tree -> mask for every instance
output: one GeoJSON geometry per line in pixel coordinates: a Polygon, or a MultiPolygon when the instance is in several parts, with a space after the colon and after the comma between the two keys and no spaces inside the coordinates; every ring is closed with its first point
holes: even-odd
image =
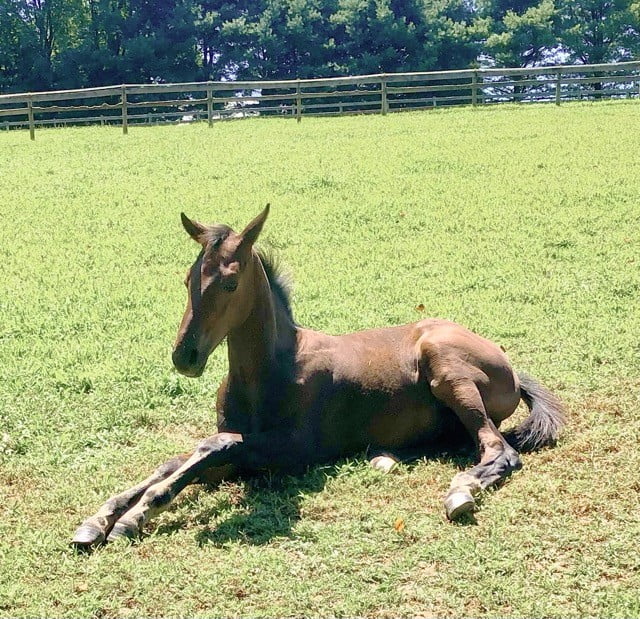
{"type": "Polygon", "coordinates": [[[522,7],[522,14],[507,8],[499,21],[493,21],[493,31],[487,39],[485,49],[487,54],[494,59],[497,65],[509,67],[524,67],[542,64],[553,50],[557,47],[557,38],[555,33],[557,13],[553,0],[542,0],[539,4],[526,7],[522,7]]]}
{"type": "Polygon", "coordinates": [[[347,74],[362,74],[384,72],[419,70],[424,64],[425,51],[424,43],[426,33],[422,3],[417,0],[402,2],[391,0],[339,0],[336,12],[329,18],[333,26],[334,57],[332,61],[338,73],[347,74]]]}
{"type": "Polygon", "coordinates": [[[496,22],[501,22],[507,13],[513,13],[521,15],[531,8],[537,5],[540,0],[479,0],[478,5],[479,10],[484,16],[488,16],[496,22]]]}
{"type": "Polygon", "coordinates": [[[0,93],[14,90],[39,89],[27,80],[28,76],[33,74],[32,70],[37,60],[38,54],[36,33],[25,21],[21,15],[22,3],[16,0],[0,0],[0,93]]]}
{"type": "Polygon", "coordinates": [[[77,32],[78,12],[81,0],[72,0],[65,2],[61,0],[0,0],[0,88],[17,88],[21,90],[45,90],[54,84],[52,63],[57,51],[73,44],[77,32]]]}
{"type": "Polygon", "coordinates": [[[484,57],[501,66],[533,66],[561,57],[583,63],[598,63],[628,59],[640,54],[640,0],[0,0],[0,89],[4,91],[98,86],[125,82],[217,80],[222,79],[283,79],[386,72],[458,69],[476,65],[484,57]]]}
{"type": "Polygon", "coordinates": [[[222,76],[226,78],[255,79],[310,77],[330,74],[331,39],[329,18],[335,5],[333,1],[319,0],[245,0],[235,3],[210,1],[203,3],[204,11],[198,23],[199,39],[203,54],[203,63],[210,76],[222,76]]]}
{"type": "Polygon", "coordinates": [[[195,24],[197,42],[201,57],[201,65],[206,79],[215,80],[234,77],[238,71],[238,67],[251,40],[251,34],[244,28],[251,18],[247,19],[252,13],[252,8],[256,3],[252,0],[240,0],[232,2],[225,0],[204,0],[198,3],[198,13],[195,24]],[[234,23],[233,34],[229,34],[229,25],[234,23]]]}
{"type": "Polygon", "coordinates": [[[462,69],[477,64],[477,60],[482,51],[488,32],[489,21],[476,10],[472,4],[466,0],[423,0],[423,7],[426,35],[423,44],[425,53],[420,70],[445,70],[462,69]]]}
{"type": "Polygon", "coordinates": [[[209,75],[230,78],[277,79],[315,77],[338,75],[466,67],[474,61],[480,49],[477,24],[469,4],[463,0],[246,0],[232,5],[228,2],[208,1],[199,21],[199,39],[205,67],[209,75]]]}
{"type": "Polygon", "coordinates": [[[475,16],[472,5],[464,0],[339,0],[338,11],[330,18],[337,28],[335,35],[336,60],[341,73],[365,73],[407,71],[421,71],[467,67],[475,61],[480,49],[478,35],[482,28],[475,16]]]}
{"type": "Polygon", "coordinates": [[[192,0],[129,0],[128,13],[122,27],[123,38],[122,42],[126,80],[147,82],[151,80],[159,80],[168,82],[192,80],[197,75],[196,50],[195,8],[192,0]]]}
{"type": "MultiPolygon", "coordinates": [[[[329,64],[332,51],[329,17],[335,5],[332,1],[312,0],[269,0],[262,3],[262,7],[248,30],[252,37],[253,44],[240,67],[241,74],[269,79],[289,79],[326,76],[332,72],[329,64]]],[[[228,36],[234,30],[230,28],[224,33],[228,36]]]]}
{"type": "Polygon", "coordinates": [[[69,87],[74,85],[97,86],[126,82],[173,81],[190,81],[198,78],[194,2],[190,0],[89,0],[84,25],[79,44],[62,52],[56,62],[56,78],[59,84],[69,87]]]}
{"type": "Polygon", "coordinates": [[[558,0],[560,9],[559,36],[562,45],[572,62],[576,61],[587,64],[594,64],[619,61],[629,59],[639,52],[640,28],[640,5],[632,0],[558,0]]]}

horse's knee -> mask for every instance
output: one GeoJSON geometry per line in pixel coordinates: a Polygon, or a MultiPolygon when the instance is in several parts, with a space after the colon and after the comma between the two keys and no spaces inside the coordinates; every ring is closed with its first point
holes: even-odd
{"type": "Polygon", "coordinates": [[[151,488],[148,492],[151,496],[148,497],[147,503],[150,508],[155,511],[159,511],[168,506],[174,498],[171,494],[168,489],[155,489],[151,488]]]}
{"type": "Polygon", "coordinates": [[[196,453],[201,456],[205,456],[210,453],[224,451],[242,442],[242,435],[234,433],[221,432],[203,440],[199,443],[196,449],[196,453]]]}

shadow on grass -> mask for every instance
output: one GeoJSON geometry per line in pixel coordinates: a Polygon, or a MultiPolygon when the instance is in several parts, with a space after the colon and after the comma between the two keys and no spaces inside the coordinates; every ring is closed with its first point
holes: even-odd
{"type": "MultiPolygon", "coordinates": [[[[332,465],[316,466],[298,475],[257,476],[245,479],[242,493],[232,502],[224,499],[212,506],[201,508],[199,512],[182,515],[175,514],[173,519],[158,526],[154,535],[165,535],[178,531],[188,524],[204,526],[196,535],[197,542],[201,545],[211,544],[218,547],[236,541],[252,545],[263,545],[278,537],[294,537],[293,528],[301,518],[301,505],[309,495],[322,492],[329,480],[343,474],[347,462],[360,462],[366,456],[362,454],[354,460],[342,461],[332,465]],[[220,513],[233,508],[234,513],[222,521],[217,521],[220,513]]],[[[452,451],[440,449],[414,451],[400,455],[402,463],[410,469],[423,459],[440,462],[449,465],[453,464],[457,469],[462,470],[472,466],[476,459],[472,448],[466,447],[457,447],[452,451]]],[[[459,527],[478,524],[472,514],[459,519],[455,524],[459,527]]],[[[190,500],[197,509],[197,496],[202,492],[217,492],[217,487],[202,486],[190,500]]]]}
{"type": "Polygon", "coordinates": [[[200,545],[209,544],[221,546],[228,542],[239,541],[254,545],[268,544],[275,537],[292,537],[292,529],[301,518],[301,505],[308,495],[321,492],[329,480],[336,477],[340,472],[340,465],[330,466],[316,467],[299,476],[281,476],[252,478],[249,482],[239,510],[214,527],[204,529],[198,533],[197,540],[200,545]]]}
{"type": "MultiPolygon", "coordinates": [[[[173,519],[158,526],[153,534],[158,535],[170,534],[178,531],[188,524],[204,526],[197,534],[197,540],[200,545],[211,544],[220,546],[232,541],[239,541],[253,545],[265,544],[278,537],[292,537],[292,529],[300,519],[301,504],[308,495],[321,492],[329,480],[339,475],[342,467],[338,464],[313,467],[298,475],[260,475],[243,478],[241,482],[230,482],[221,492],[221,500],[205,508],[200,507],[198,512],[175,514],[173,519]],[[234,512],[223,521],[218,520],[220,513],[230,510],[234,512]],[[233,495],[232,499],[223,497],[230,488],[233,495]]],[[[203,492],[217,493],[219,487],[202,485],[189,500],[194,509],[198,509],[197,497],[203,492]]]]}

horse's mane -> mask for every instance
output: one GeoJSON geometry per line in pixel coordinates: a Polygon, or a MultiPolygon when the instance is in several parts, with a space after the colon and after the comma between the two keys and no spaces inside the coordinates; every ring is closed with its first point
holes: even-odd
{"type": "Polygon", "coordinates": [[[261,261],[273,293],[281,303],[292,322],[295,322],[293,316],[290,297],[291,295],[292,284],[290,275],[283,271],[279,258],[272,251],[265,251],[262,247],[256,250],[261,261]]]}

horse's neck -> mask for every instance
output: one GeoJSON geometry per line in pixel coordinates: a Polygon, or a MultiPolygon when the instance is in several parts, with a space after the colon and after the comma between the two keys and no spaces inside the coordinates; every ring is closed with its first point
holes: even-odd
{"type": "Polygon", "coordinates": [[[255,297],[252,309],[246,321],[228,334],[229,377],[236,388],[241,388],[251,410],[246,413],[256,413],[267,396],[266,390],[277,386],[268,384],[279,373],[277,366],[282,352],[294,349],[296,338],[296,327],[279,302],[274,298],[265,271],[259,258],[254,255],[254,281],[255,297]]]}

